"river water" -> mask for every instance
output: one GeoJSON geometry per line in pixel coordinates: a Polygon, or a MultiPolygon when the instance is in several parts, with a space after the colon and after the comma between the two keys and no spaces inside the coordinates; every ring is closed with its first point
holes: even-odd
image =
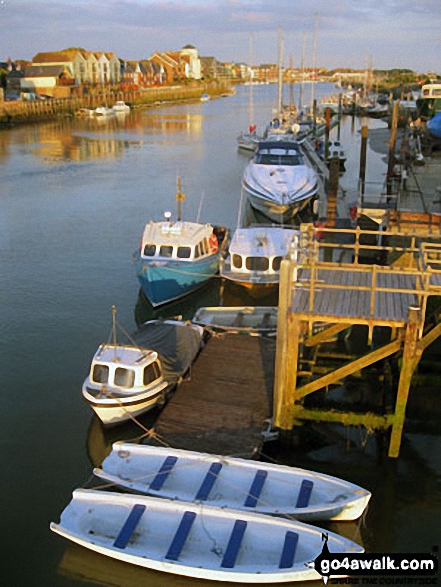
{"type": "MultiPolygon", "coordinates": [[[[1,181],[0,186],[0,353],[4,376],[0,431],[2,498],[0,505],[3,541],[1,583],[15,587],[61,587],[98,584],[124,587],[134,585],[201,585],[206,583],[134,568],[70,544],[49,531],[49,521],[57,521],[73,490],[86,483],[114,440],[135,437],[140,431],[129,426],[105,434],[81,396],[81,386],[98,343],[107,339],[111,322],[111,305],[117,306],[118,320],[129,331],[146,318],[181,314],[188,319],[199,306],[219,304],[220,283],[216,280],[195,296],[155,312],[141,297],[131,258],[147,220],[160,220],[165,210],[175,211],[176,177],[181,176],[185,199],[183,217],[237,227],[241,200],[240,180],[249,156],[236,152],[236,135],[249,126],[250,100],[248,87],[241,87],[234,96],[198,103],[167,105],[133,111],[129,116],[106,123],[76,118],[19,127],[0,132],[1,181]]],[[[268,457],[346,478],[374,492],[367,515],[358,523],[332,525],[332,529],[347,535],[374,552],[429,552],[439,541],[441,497],[440,493],[439,428],[436,421],[430,429],[412,430],[406,435],[399,460],[392,462],[385,458],[374,437],[357,430],[351,439],[336,429],[324,440],[314,435],[282,454],[269,446],[268,457]]],[[[349,199],[355,199],[359,163],[360,121],[344,118],[340,137],[349,157],[344,179],[349,199]]],[[[254,121],[260,129],[270,120],[276,101],[276,86],[259,86],[253,88],[254,121]]],[[[367,182],[382,183],[386,168],[384,158],[369,148],[367,164],[367,182]]],[[[332,93],[333,86],[317,83],[314,94],[318,98],[332,93]]],[[[232,296],[222,303],[232,305],[252,302],[232,296]]],[[[385,122],[370,122],[372,130],[385,127],[385,122]]]]}

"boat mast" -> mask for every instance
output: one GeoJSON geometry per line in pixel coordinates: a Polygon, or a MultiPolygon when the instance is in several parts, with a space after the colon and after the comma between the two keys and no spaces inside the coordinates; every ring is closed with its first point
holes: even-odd
{"type": "Polygon", "coordinates": [[[253,59],[253,35],[254,34],[250,33],[249,46],[249,78],[250,90],[249,101],[250,99],[249,108],[249,125],[250,127],[254,124],[253,90],[253,71],[252,67],[253,59]]]}
{"type": "Polygon", "coordinates": [[[304,96],[304,77],[305,73],[304,69],[305,65],[305,60],[306,38],[306,33],[307,32],[303,31],[302,36],[302,45],[301,68],[301,81],[300,85],[299,106],[299,112],[301,112],[303,108],[304,96]]]}
{"type": "Polygon", "coordinates": [[[177,178],[177,187],[176,200],[178,205],[177,220],[177,221],[181,221],[181,203],[184,202],[185,198],[185,194],[181,191],[181,178],[179,175],[177,178]]]}
{"type": "MultiPolygon", "coordinates": [[[[317,27],[318,17],[317,13],[315,13],[314,36],[313,51],[313,55],[312,72],[313,82],[315,81],[316,64],[317,44],[317,27]]],[[[314,106],[315,92],[315,84],[313,83],[311,85],[311,112],[314,106]]]]}
{"type": "Polygon", "coordinates": [[[291,52],[290,57],[289,67],[290,73],[290,84],[289,89],[290,87],[289,100],[289,107],[291,113],[293,107],[294,101],[293,80],[293,57],[291,52]]]}
{"type": "Polygon", "coordinates": [[[279,44],[278,51],[279,55],[278,56],[278,115],[281,116],[282,112],[283,101],[282,97],[283,89],[283,43],[282,28],[279,24],[278,31],[278,46],[279,44]]]}
{"type": "Polygon", "coordinates": [[[115,363],[117,360],[117,344],[116,323],[116,306],[112,304],[111,312],[112,310],[112,329],[113,339],[114,353],[114,357],[115,363]]]}

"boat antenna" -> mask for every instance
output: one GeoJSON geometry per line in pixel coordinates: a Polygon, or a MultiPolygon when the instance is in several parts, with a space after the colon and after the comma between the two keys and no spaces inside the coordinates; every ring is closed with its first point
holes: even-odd
{"type": "Polygon", "coordinates": [[[203,202],[205,195],[205,189],[203,189],[202,192],[198,210],[196,222],[199,223],[200,221],[200,217],[202,209],[203,202]]]}
{"type": "Polygon", "coordinates": [[[179,175],[177,178],[177,187],[176,200],[178,204],[178,208],[177,219],[179,221],[181,221],[181,205],[184,201],[185,199],[185,195],[181,190],[181,178],[179,175]]]}
{"type": "Polygon", "coordinates": [[[114,351],[114,355],[115,363],[117,360],[117,349],[116,344],[117,346],[116,326],[116,306],[112,304],[112,327],[113,339],[114,351]]]}
{"type": "Polygon", "coordinates": [[[237,224],[236,228],[240,228],[240,224],[241,218],[243,205],[244,189],[242,185],[241,190],[241,196],[240,198],[238,211],[237,224]]]}

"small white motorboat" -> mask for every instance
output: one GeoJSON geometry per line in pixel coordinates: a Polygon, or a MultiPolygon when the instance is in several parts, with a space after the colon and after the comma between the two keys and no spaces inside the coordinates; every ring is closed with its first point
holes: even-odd
{"type": "Polygon", "coordinates": [[[161,407],[165,402],[169,393],[186,372],[198,353],[202,342],[203,330],[200,326],[180,321],[150,321],[141,326],[137,332],[128,337],[130,344],[119,344],[116,339],[116,311],[113,307],[113,342],[100,345],[92,360],[89,374],[85,380],[82,389],[83,397],[93,409],[105,426],[115,425],[133,418],[155,407],[161,407]]]}
{"type": "Polygon", "coordinates": [[[280,267],[283,259],[290,258],[297,261],[299,237],[299,231],[278,226],[266,226],[262,225],[243,228],[238,228],[233,235],[226,258],[222,258],[220,264],[220,272],[221,276],[258,294],[262,290],[277,287],[280,280],[280,267]]]}
{"type": "Polygon", "coordinates": [[[216,307],[203,307],[199,308],[192,319],[193,323],[215,330],[226,331],[230,331],[267,333],[276,331],[277,327],[278,307],[258,306],[239,306],[235,307],[221,306],[216,307]]]}
{"type": "Polygon", "coordinates": [[[111,108],[105,107],[98,107],[93,111],[93,115],[97,117],[106,117],[113,116],[115,115],[115,111],[111,108]]]}
{"type": "Polygon", "coordinates": [[[130,111],[130,106],[125,103],[124,101],[117,101],[112,108],[112,110],[116,113],[129,113],[130,111]]]}
{"type": "Polygon", "coordinates": [[[190,502],[198,502],[218,507],[251,511],[264,514],[289,515],[303,521],[332,520],[354,520],[361,516],[369,501],[372,493],[352,483],[327,475],[298,468],[249,460],[153,446],[118,442],[113,445],[112,451],[104,461],[101,469],[94,469],[94,475],[131,491],[190,502]]]}
{"type": "MultiPolygon", "coordinates": [[[[169,573],[208,580],[267,584],[320,579],[321,575],[313,568],[313,561],[321,554],[323,546],[323,529],[298,522],[240,511],[227,510],[202,504],[191,504],[179,501],[93,490],[76,489],[70,503],[62,512],[59,524],[51,523],[51,530],[72,541],[101,554],[135,565],[169,573]]],[[[345,538],[327,531],[327,546],[331,553],[362,553],[364,548],[345,538]]]]}

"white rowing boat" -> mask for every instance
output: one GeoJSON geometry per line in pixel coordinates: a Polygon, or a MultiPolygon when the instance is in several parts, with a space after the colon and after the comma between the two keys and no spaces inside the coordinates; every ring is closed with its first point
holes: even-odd
{"type": "MultiPolygon", "coordinates": [[[[130,495],[92,490],[76,489],[70,503],[62,513],[59,524],[51,523],[51,530],[91,550],[122,561],[151,569],[197,578],[220,581],[267,584],[320,579],[320,575],[311,564],[322,552],[322,529],[299,522],[251,513],[223,509],[200,504],[193,504],[144,496],[130,495]]],[[[329,532],[327,546],[331,553],[360,553],[364,550],[352,541],[329,532]]]]}
{"type": "Polygon", "coordinates": [[[304,521],[329,520],[354,520],[361,516],[367,505],[371,495],[369,491],[351,483],[328,475],[287,466],[189,451],[129,443],[118,442],[113,445],[112,451],[100,467],[93,470],[95,475],[130,491],[189,502],[196,502],[221,507],[277,515],[289,515],[304,521]]]}

